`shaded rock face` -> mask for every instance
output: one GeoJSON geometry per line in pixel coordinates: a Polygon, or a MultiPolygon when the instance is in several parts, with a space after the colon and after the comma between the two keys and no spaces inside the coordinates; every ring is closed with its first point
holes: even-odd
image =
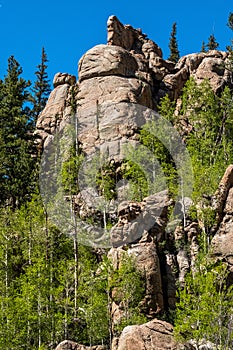
{"type": "MultiPolygon", "coordinates": [[[[145,284],[145,292],[143,300],[140,303],[140,307],[150,320],[165,309],[165,304],[174,307],[176,291],[174,273],[176,262],[172,265],[169,260],[164,259],[163,264],[163,273],[161,267],[161,263],[159,254],[158,245],[164,241],[166,236],[165,229],[168,219],[168,209],[172,204],[167,191],[163,191],[155,195],[152,195],[144,199],[141,203],[133,202],[122,202],[118,209],[118,223],[113,227],[111,231],[113,243],[113,248],[109,251],[108,256],[112,262],[115,269],[118,269],[122,261],[122,257],[127,252],[128,256],[131,256],[136,263],[138,269],[142,274],[143,280],[145,284]],[[170,281],[165,287],[163,282],[163,278],[170,281]],[[169,284],[169,292],[165,291],[169,284]],[[165,300],[169,294],[169,301],[165,300]]],[[[124,315],[124,308],[118,300],[115,300],[113,295],[112,315],[111,316],[113,325],[118,324],[124,315]]]]}

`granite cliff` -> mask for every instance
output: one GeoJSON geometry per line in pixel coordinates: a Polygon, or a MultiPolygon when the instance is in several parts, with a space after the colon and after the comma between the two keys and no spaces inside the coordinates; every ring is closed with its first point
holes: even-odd
{"type": "MultiPolygon", "coordinates": [[[[175,64],[163,58],[162,50],[139,29],[135,29],[128,25],[124,25],[114,16],[110,16],[107,23],[108,38],[106,45],[98,45],[91,49],[80,59],[78,67],[78,80],[67,73],[57,73],[54,78],[54,88],[43,111],[39,117],[35,134],[38,148],[43,151],[53,140],[55,131],[63,130],[73,112],[70,101],[73,95],[77,103],[75,112],[78,119],[78,141],[83,153],[87,156],[95,152],[97,148],[106,149],[116,173],[120,172],[124,155],[122,150],[128,142],[138,145],[138,132],[148,119],[148,114],[151,110],[156,112],[159,99],[167,94],[179,104],[179,97],[186,81],[192,76],[199,83],[207,78],[216,94],[223,91],[224,87],[232,85],[232,76],[224,66],[228,59],[228,53],[216,50],[205,53],[191,54],[183,57],[175,64]]],[[[199,248],[197,238],[201,229],[199,223],[194,221],[187,215],[185,225],[179,225],[172,231],[166,231],[169,208],[174,205],[166,190],[146,197],[141,202],[123,201],[113,213],[117,219],[111,232],[113,245],[108,254],[117,269],[126,245],[128,254],[135,256],[139,270],[143,271],[146,284],[145,296],[142,302],[146,315],[151,321],[145,325],[126,327],[119,339],[113,339],[112,350],[177,349],[195,349],[190,343],[183,347],[175,342],[172,336],[172,325],[155,319],[160,312],[169,309],[174,309],[176,298],[176,284],[177,278],[182,284],[186,273],[192,266],[199,248]],[[175,252],[171,249],[163,252],[163,242],[167,241],[167,246],[173,246],[185,237],[189,244],[190,249],[188,253],[180,244],[180,249],[175,252]],[[139,228],[141,224],[151,219],[154,223],[147,227],[139,228]]],[[[211,202],[217,213],[217,224],[212,229],[214,236],[212,242],[213,254],[216,258],[226,261],[233,277],[233,166],[229,166],[211,202]]],[[[95,215],[95,209],[77,194],[76,205],[82,216],[95,215]]],[[[112,323],[117,324],[123,315],[121,305],[112,295],[112,323]]],[[[56,350],[81,349],[102,349],[102,347],[86,348],[74,343],[64,342],[58,346],[56,350]]],[[[206,344],[202,349],[209,349],[206,344]]]]}

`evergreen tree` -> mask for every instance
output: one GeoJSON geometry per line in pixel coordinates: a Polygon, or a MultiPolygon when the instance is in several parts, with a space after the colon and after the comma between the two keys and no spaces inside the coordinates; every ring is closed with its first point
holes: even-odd
{"type": "Polygon", "coordinates": [[[227,24],[230,29],[233,30],[233,13],[231,12],[228,17],[228,23],[227,24]]]}
{"type": "MultiPolygon", "coordinates": [[[[233,76],[232,78],[233,72],[233,40],[231,40],[231,43],[226,48],[228,52],[228,62],[225,63],[225,68],[231,72],[231,81],[233,81],[233,76]]],[[[233,32],[233,13],[230,13],[228,19],[227,27],[228,26],[233,32]]]]}
{"type": "Polygon", "coordinates": [[[219,44],[218,44],[214,35],[215,34],[211,34],[209,38],[208,37],[208,42],[206,46],[208,49],[209,50],[214,50],[218,48],[219,44]]]}
{"type": "Polygon", "coordinates": [[[32,89],[32,94],[33,92],[32,98],[33,108],[32,110],[33,124],[35,124],[38,117],[40,113],[44,108],[46,104],[49,95],[51,91],[50,84],[49,80],[48,79],[47,69],[48,67],[46,63],[48,62],[47,55],[43,46],[41,56],[41,61],[39,65],[37,66],[38,70],[35,73],[35,74],[37,78],[32,89]]]}
{"type": "Polygon", "coordinates": [[[206,50],[206,45],[204,41],[203,40],[201,48],[201,52],[204,52],[205,54],[206,50]]]}
{"type": "Polygon", "coordinates": [[[19,64],[12,55],[8,60],[8,70],[4,80],[0,85],[0,138],[1,142],[0,147],[0,189],[1,195],[0,204],[9,203],[13,208],[20,204],[27,194],[31,193],[31,179],[34,160],[31,155],[32,149],[32,137],[30,131],[30,111],[26,104],[29,100],[30,95],[27,89],[30,85],[30,82],[25,80],[21,77],[22,69],[19,64]]]}
{"type": "Polygon", "coordinates": [[[172,29],[170,37],[169,46],[170,51],[170,55],[168,59],[169,60],[176,63],[179,60],[180,56],[178,48],[178,44],[176,36],[177,32],[177,26],[176,22],[172,24],[172,29]]]}

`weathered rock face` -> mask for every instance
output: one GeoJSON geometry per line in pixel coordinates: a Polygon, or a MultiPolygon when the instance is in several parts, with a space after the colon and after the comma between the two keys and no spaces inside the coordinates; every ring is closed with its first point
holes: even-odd
{"type": "Polygon", "coordinates": [[[232,84],[230,72],[226,69],[223,68],[224,64],[227,60],[227,53],[215,50],[213,50],[206,53],[202,53],[190,54],[181,58],[178,62],[175,67],[175,73],[169,74],[165,76],[163,81],[168,88],[171,93],[171,95],[175,100],[179,97],[181,90],[186,82],[191,76],[195,79],[197,83],[201,83],[205,79],[209,80],[210,84],[215,92],[218,93],[222,91],[226,85],[230,85],[232,84]]]}
{"type": "MultiPolygon", "coordinates": [[[[155,195],[152,195],[144,199],[142,203],[132,202],[122,202],[118,209],[118,222],[111,230],[113,246],[108,255],[112,262],[115,269],[119,268],[123,255],[127,252],[128,256],[134,257],[138,270],[141,271],[145,285],[145,294],[143,299],[140,303],[141,308],[148,318],[152,319],[159,313],[164,311],[167,295],[169,294],[169,306],[174,306],[175,294],[175,280],[172,271],[173,269],[166,260],[163,263],[163,277],[169,280],[169,292],[165,292],[165,285],[163,284],[158,247],[165,239],[165,229],[168,218],[168,209],[172,203],[166,190],[155,195]],[[129,245],[125,251],[125,247],[128,243],[129,245]]],[[[113,325],[118,324],[124,315],[124,309],[120,301],[115,300],[113,295],[112,316],[113,325]]]]}
{"type": "Polygon", "coordinates": [[[91,347],[78,344],[72,341],[66,340],[65,340],[57,346],[55,350],[106,350],[108,349],[104,346],[91,346],[91,347]]]}
{"type": "Polygon", "coordinates": [[[37,122],[36,129],[35,133],[36,141],[40,148],[46,147],[46,140],[52,138],[55,131],[59,129],[61,121],[65,122],[69,116],[71,112],[70,107],[67,107],[69,96],[70,91],[71,87],[75,85],[77,79],[73,76],[65,73],[57,73],[54,78],[53,83],[55,88],[51,93],[49,97],[48,101],[37,122]]]}
{"type": "MultiPolygon", "coordinates": [[[[86,157],[95,153],[97,149],[108,156],[108,160],[115,164],[116,172],[120,169],[125,155],[124,151],[127,144],[134,146],[139,144],[139,130],[151,117],[152,112],[155,116],[158,100],[167,93],[180,104],[178,98],[185,83],[191,75],[200,84],[204,79],[208,79],[214,91],[218,94],[227,85],[232,85],[232,76],[223,66],[227,59],[227,53],[214,50],[206,53],[191,54],[181,58],[177,64],[163,59],[161,49],[139,29],[135,29],[128,25],[124,26],[114,15],[108,19],[108,45],[97,45],[86,53],[79,61],[79,81],[73,76],[66,73],[58,73],[54,78],[54,87],[46,106],[39,117],[35,134],[37,143],[41,150],[53,141],[54,133],[63,129],[73,114],[77,121],[77,135],[81,151],[86,157]],[[77,103],[76,110],[74,110],[74,96],[77,103]]],[[[117,217],[111,232],[112,248],[109,253],[115,267],[119,266],[126,244],[128,254],[136,258],[138,269],[142,271],[145,281],[145,297],[140,303],[147,316],[152,319],[162,311],[175,307],[176,297],[176,281],[183,283],[186,272],[193,267],[198,250],[197,238],[200,228],[187,217],[185,227],[179,226],[173,231],[165,230],[168,219],[168,208],[172,206],[166,191],[145,198],[142,202],[123,200],[113,214],[117,217]],[[188,255],[183,245],[184,241],[190,245],[190,251],[188,255]]],[[[212,242],[213,255],[227,262],[233,274],[233,166],[229,166],[215,196],[215,208],[217,212],[217,227],[213,228],[215,235],[212,242]]],[[[174,342],[171,325],[161,321],[154,320],[144,325],[127,327],[123,332],[118,342],[115,338],[112,350],[193,349],[191,344],[184,347],[174,342]]],[[[81,218],[96,214],[95,208],[83,197],[81,191],[75,199],[81,218]]],[[[69,341],[65,341],[58,345],[57,350],[102,350],[104,347],[85,347],[69,341]]],[[[112,315],[113,325],[117,324],[124,315],[121,303],[112,296],[112,315]]]]}
{"type": "Polygon", "coordinates": [[[171,350],[192,349],[192,347],[185,347],[175,342],[173,336],[173,327],[169,323],[156,319],[154,320],[142,325],[129,326],[124,329],[119,339],[114,341],[113,345],[112,350],[163,350],[167,349],[171,350]]]}
{"type": "Polygon", "coordinates": [[[233,165],[230,165],[227,169],[221,181],[218,189],[214,197],[214,202],[217,213],[218,222],[219,226],[217,231],[211,242],[212,252],[213,255],[228,263],[231,272],[233,275],[233,165]]]}
{"type": "Polygon", "coordinates": [[[121,202],[118,208],[118,223],[111,229],[112,243],[113,247],[121,246],[130,243],[135,242],[139,240],[143,241],[147,240],[148,233],[150,230],[150,237],[155,238],[156,242],[161,242],[164,238],[164,231],[167,220],[167,211],[169,206],[171,206],[172,202],[169,198],[167,189],[154,195],[144,198],[142,202],[129,202],[125,201],[121,202]]]}
{"type": "Polygon", "coordinates": [[[111,350],[164,350],[168,349],[171,350],[194,350],[198,349],[203,350],[216,350],[216,346],[212,343],[201,339],[198,343],[192,340],[184,344],[179,343],[174,340],[173,333],[173,329],[172,325],[166,322],[157,319],[153,319],[155,320],[149,322],[142,325],[135,325],[126,327],[123,331],[120,337],[113,339],[111,350]]]}
{"type": "MultiPolygon", "coordinates": [[[[222,91],[225,86],[232,83],[231,75],[228,70],[223,68],[224,64],[227,60],[227,53],[214,50],[206,53],[192,54],[182,57],[176,65],[169,61],[162,59],[162,50],[139,29],[135,29],[128,25],[124,26],[114,15],[108,19],[108,45],[98,45],[90,50],[79,60],[79,81],[76,85],[76,78],[66,73],[57,73],[54,78],[54,87],[46,107],[38,119],[36,134],[38,144],[43,144],[46,138],[58,128],[62,120],[66,120],[71,113],[71,109],[68,102],[72,88],[76,87],[78,103],[78,114],[85,119],[93,118],[96,113],[97,102],[103,109],[105,105],[124,103],[138,104],[149,108],[156,109],[157,102],[165,93],[169,93],[172,98],[177,99],[187,79],[192,76],[199,82],[208,79],[215,92],[222,91]]],[[[96,136],[92,127],[87,125],[85,132],[89,133],[87,137],[90,147],[94,143],[96,136]],[[94,139],[90,138],[94,133],[94,139]]],[[[109,138],[123,137],[116,131],[109,133],[109,138]]],[[[122,118],[127,119],[128,115],[128,106],[122,111],[122,118]]],[[[114,114],[114,106],[112,111],[108,105],[108,115],[114,114]]],[[[122,130],[127,126],[127,121],[123,123],[122,130]]],[[[122,120],[118,123],[122,125],[122,120]]]]}

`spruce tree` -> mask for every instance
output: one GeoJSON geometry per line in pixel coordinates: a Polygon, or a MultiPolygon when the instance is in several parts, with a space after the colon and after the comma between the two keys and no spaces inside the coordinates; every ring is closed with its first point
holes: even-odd
{"type": "Polygon", "coordinates": [[[211,34],[209,38],[208,37],[208,42],[206,46],[208,49],[209,50],[214,50],[218,48],[219,44],[218,44],[214,35],[215,34],[211,34]]]}
{"type": "Polygon", "coordinates": [[[8,67],[7,74],[0,85],[0,138],[1,142],[0,147],[0,189],[1,195],[0,204],[9,204],[13,207],[16,207],[30,191],[31,182],[30,181],[33,164],[33,160],[31,156],[31,151],[32,137],[30,133],[30,128],[29,124],[30,114],[29,109],[26,104],[29,100],[29,93],[27,89],[30,85],[30,82],[25,80],[21,77],[22,69],[19,64],[12,55],[8,60],[8,67]]]}
{"type": "Polygon", "coordinates": [[[40,113],[44,108],[46,104],[49,95],[51,91],[49,79],[48,80],[47,67],[48,67],[46,63],[48,62],[47,55],[44,48],[43,46],[41,56],[41,61],[39,65],[37,67],[38,69],[35,73],[37,80],[36,80],[32,89],[32,94],[33,92],[32,98],[33,108],[32,110],[33,124],[35,124],[38,117],[40,113]]]}
{"type": "Polygon", "coordinates": [[[178,48],[178,44],[176,36],[177,32],[177,26],[176,21],[174,24],[173,22],[172,29],[169,43],[170,55],[168,59],[169,60],[176,63],[179,60],[180,56],[178,48]]]}
{"type": "MultiPolygon", "coordinates": [[[[225,68],[231,72],[232,73],[233,71],[233,41],[231,38],[231,43],[226,48],[228,52],[228,61],[229,62],[225,63],[225,68]]],[[[233,32],[233,13],[230,13],[228,19],[227,27],[228,26],[233,32]]],[[[231,75],[231,80],[233,80],[232,74],[231,75]]]]}

